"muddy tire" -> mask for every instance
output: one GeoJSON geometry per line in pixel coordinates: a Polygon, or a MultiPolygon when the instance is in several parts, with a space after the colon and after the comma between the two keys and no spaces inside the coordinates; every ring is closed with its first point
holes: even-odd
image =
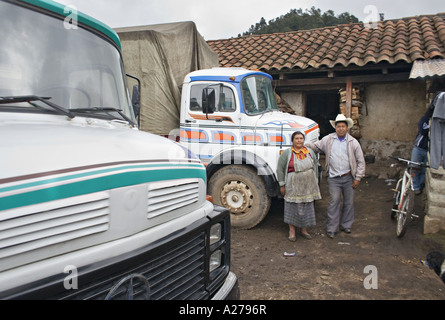
{"type": "Polygon", "coordinates": [[[218,170],[210,179],[208,185],[208,192],[213,198],[214,203],[230,210],[231,214],[231,225],[236,228],[245,229],[249,229],[254,227],[262,221],[267,214],[269,210],[271,202],[271,198],[267,195],[265,183],[254,168],[240,165],[228,165],[218,170]]]}

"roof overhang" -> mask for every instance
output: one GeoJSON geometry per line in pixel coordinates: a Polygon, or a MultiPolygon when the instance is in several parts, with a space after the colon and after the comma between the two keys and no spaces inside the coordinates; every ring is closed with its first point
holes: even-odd
{"type": "Polygon", "coordinates": [[[439,76],[445,76],[445,59],[433,59],[429,60],[418,60],[414,61],[410,74],[409,78],[412,79],[432,77],[439,76]]]}

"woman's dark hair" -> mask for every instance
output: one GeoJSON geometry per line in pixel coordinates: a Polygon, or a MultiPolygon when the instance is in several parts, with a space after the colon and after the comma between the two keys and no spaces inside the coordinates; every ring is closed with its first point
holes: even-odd
{"type": "Polygon", "coordinates": [[[305,134],[303,132],[299,131],[295,131],[292,135],[291,137],[291,141],[293,141],[296,135],[298,134],[302,135],[305,140],[305,134]]]}

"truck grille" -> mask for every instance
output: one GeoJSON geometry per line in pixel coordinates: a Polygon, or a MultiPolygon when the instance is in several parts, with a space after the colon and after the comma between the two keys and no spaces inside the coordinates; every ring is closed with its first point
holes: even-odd
{"type": "Polygon", "coordinates": [[[109,196],[106,192],[96,193],[93,197],[85,197],[61,201],[51,208],[43,207],[33,211],[23,210],[19,216],[14,210],[4,212],[0,217],[0,258],[3,258],[40,248],[101,232],[108,230],[109,226],[109,196]]]}
{"type": "MultiPolygon", "coordinates": [[[[206,295],[205,286],[205,232],[202,231],[192,237],[181,242],[173,248],[159,251],[159,254],[140,259],[139,265],[128,265],[128,260],[123,268],[124,272],[118,273],[104,279],[100,279],[90,283],[85,284],[85,289],[80,288],[73,291],[71,296],[58,297],[62,299],[83,299],[87,300],[96,299],[105,299],[112,289],[114,288],[111,299],[130,299],[141,300],[146,298],[147,290],[146,286],[141,281],[137,281],[132,285],[133,292],[130,298],[127,294],[127,288],[125,284],[119,285],[119,282],[126,277],[133,275],[141,276],[147,280],[149,285],[149,299],[154,300],[170,300],[201,299],[206,295]]],[[[79,283],[82,283],[82,276],[79,276],[79,283]]]]}
{"type": "Polygon", "coordinates": [[[199,197],[199,185],[197,181],[192,181],[182,181],[174,185],[168,184],[164,182],[149,184],[148,193],[148,219],[152,218],[197,202],[199,197]]]}

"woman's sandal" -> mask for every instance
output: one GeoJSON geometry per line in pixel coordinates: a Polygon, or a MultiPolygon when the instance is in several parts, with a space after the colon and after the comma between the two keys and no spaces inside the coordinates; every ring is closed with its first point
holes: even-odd
{"type": "Polygon", "coordinates": [[[311,240],[312,238],[313,237],[309,234],[300,233],[302,234],[300,235],[304,238],[308,240],[311,240]]]}

